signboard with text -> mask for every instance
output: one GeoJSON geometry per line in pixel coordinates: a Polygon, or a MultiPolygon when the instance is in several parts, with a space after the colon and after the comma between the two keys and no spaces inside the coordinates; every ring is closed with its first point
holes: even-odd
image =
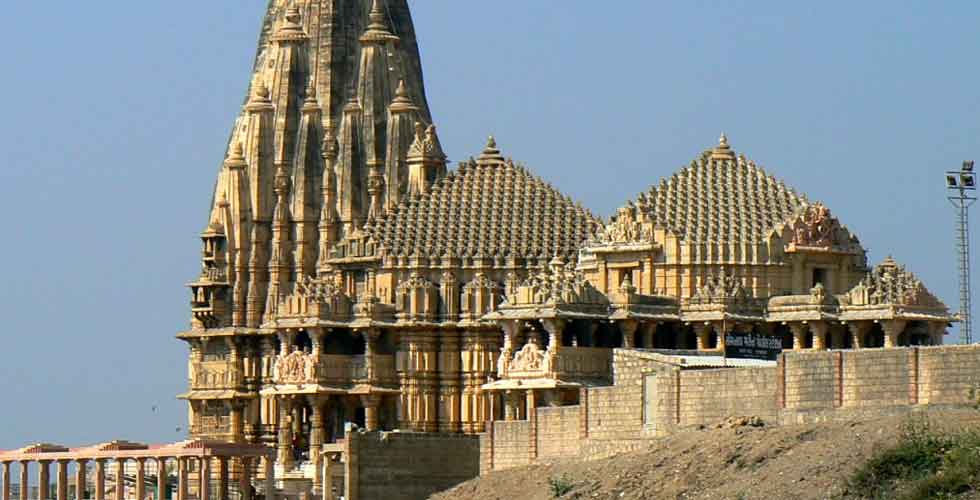
{"type": "Polygon", "coordinates": [[[775,361],[782,350],[782,339],[775,337],[751,333],[730,332],[726,334],[725,351],[725,357],[739,359],[754,359],[775,361]]]}

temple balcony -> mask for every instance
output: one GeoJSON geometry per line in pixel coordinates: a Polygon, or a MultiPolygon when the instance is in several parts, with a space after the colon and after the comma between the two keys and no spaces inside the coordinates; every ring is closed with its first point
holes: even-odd
{"type": "Polygon", "coordinates": [[[397,384],[394,355],[342,355],[305,353],[301,351],[295,351],[287,355],[281,355],[277,358],[273,380],[276,385],[285,386],[297,386],[305,390],[318,388],[328,391],[344,391],[357,386],[389,386],[397,384]]]}
{"type": "Polygon", "coordinates": [[[243,374],[234,360],[215,360],[213,361],[196,361],[191,363],[190,374],[190,386],[192,390],[227,390],[234,391],[243,385],[243,374]]]}
{"type": "Polygon", "coordinates": [[[597,347],[572,347],[562,346],[556,349],[542,350],[533,338],[515,353],[503,352],[498,362],[498,380],[483,387],[489,390],[497,390],[514,388],[533,389],[569,388],[607,383],[612,378],[612,365],[613,349],[597,347]]]}

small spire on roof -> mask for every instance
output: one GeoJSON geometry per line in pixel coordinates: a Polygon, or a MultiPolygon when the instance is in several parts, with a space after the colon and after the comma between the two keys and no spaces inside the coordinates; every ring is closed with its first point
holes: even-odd
{"type": "Polygon", "coordinates": [[[731,160],[735,159],[735,155],[730,146],[726,134],[722,133],[719,139],[719,144],[711,151],[710,158],[712,160],[731,160]]]}
{"type": "Polygon", "coordinates": [[[365,43],[376,42],[385,42],[389,40],[397,40],[398,38],[391,33],[386,22],[386,17],[384,9],[382,8],[380,0],[374,0],[369,15],[369,23],[360,41],[365,43]]]}
{"type": "Polygon", "coordinates": [[[232,169],[235,168],[243,168],[246,164],[244,156],[244,150],[241,142],[237,140],[229,151],[228,155],[225,161],[225,166],[232,169]]]}
{"type": "Polygon", "coordinates": [[[497,146],[495,139],[493,135],[489,136],[487,144],[481,154],[477,159],[477,165],[485,165],[500,164],[504,163],[504,158],[497,146]]]}
{"type": "Polygon", "coordinates": [[[301,23],[302,17],[299,8],[292,6],[287,9],[284,18],[283,22],[272,38],[273,41],[282,42],[302,42],[308,39],[301,23]]]}
{"type": "Polygon", "coordinates": [[[390,106],[390,110],[393,112],[401,112],[417,110],[417,108],[412,100],[404,80],[400,80],[395,92],[395,95],[390,106]]]}

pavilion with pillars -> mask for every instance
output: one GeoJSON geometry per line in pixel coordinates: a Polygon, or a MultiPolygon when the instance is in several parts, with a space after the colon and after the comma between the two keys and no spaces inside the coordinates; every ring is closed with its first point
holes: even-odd
{"type": "Polygon", "coordinates": [[[275,474],[270,450],[265,446],[197,440],[191,440],[165,445],[149,445],[125,441],[113,441],[86,447],[72,448],[46,443],[30,445],[20,449],[0,453],[2,472],[0,479],[0,499],[11,500],[13,479],[11,465],[19,464],[18,500],[48,499],[61,500],[105,500],[146,499],[149,493],[157,500],[171,499],[186,500],[193,497],[202,500],[232,498],[229,494],[232,479],[236,481],[237,499],[252,500],[255,490],[253,480],[261,475],[265,480],[262,492],[274,491],[275,474]],[[37,496],[31,496],[31,467],[36,469],[37,496]],[[54,491],[50,491],[51,465],[55,466],[54,491]],[[171,470],[177,484],[170,484],[171,470]],[[73,469],[73,477],[69,478],[69,468],[73,469]]]}

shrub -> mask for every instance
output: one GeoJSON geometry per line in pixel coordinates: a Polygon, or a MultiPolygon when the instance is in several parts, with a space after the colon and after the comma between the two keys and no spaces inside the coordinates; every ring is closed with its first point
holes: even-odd
{"type": "Polygon", "coordinates": [[[574,487],[573,483],[568,479],[567,475],[563,475],[559,478],[553,478],[549,479],[549,484],[553,498],[560,498],[571,491],[574,487]]]}
{"type": "Polygon", "coordinates": [[[895,446],[880,451],[853,474],[847,484],[848,491],[856,493],[862,498],[912,500],[950,498],[954,495],[976,490],[980,484],[980,432],[964,432],[952,435],[934,430],[927,419],[910,417],[902,426],[899,442],[895,446]]]}

